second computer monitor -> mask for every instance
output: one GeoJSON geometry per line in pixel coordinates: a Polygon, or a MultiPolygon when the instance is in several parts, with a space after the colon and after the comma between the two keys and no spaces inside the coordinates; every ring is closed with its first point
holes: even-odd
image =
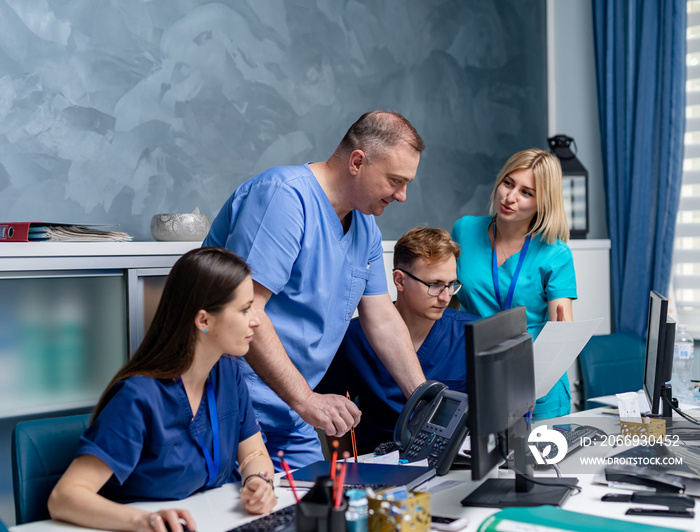
{"type": "MultiPolygon", "coordinates": [[[[672,378],[673,351],[675,336],[675,321],[668,316],[668,302],[667,298],[655,291],[650,291],[647,334],[644,379],[643,387],[649,403],[651,414],[656,415],[663,413],[670,416],[670,411],[668,405],[663,397],[668,394],[666,385],[672,378]]],[[[667,397],[669,403],[672,397],[667,397]]]]}

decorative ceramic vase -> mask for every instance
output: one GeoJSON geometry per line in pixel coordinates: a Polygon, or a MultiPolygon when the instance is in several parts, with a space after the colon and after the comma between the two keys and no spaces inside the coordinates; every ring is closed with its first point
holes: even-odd
{"type": "Polygon", "coordinates": [[[208,233],[211,224],[207,214],[191,213],[170,213],[168,214],[160,214],[154,215],[151,221],[151,231],[153,238],[157,241],[202,241],[208,233]]]}

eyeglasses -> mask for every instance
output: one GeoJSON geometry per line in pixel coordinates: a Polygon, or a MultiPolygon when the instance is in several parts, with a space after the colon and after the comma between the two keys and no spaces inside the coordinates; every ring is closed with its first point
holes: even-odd
{"type": "Polygon", "coordinates": [[[427,286],[428,288],[428,295],[435,297],[440,296],[445,289],[448,289],[448,295],[452,296],[461,290],[462,284],[460,281],[455,281],[448,284],[438,283],[428,283],[420,279],[409,272],[399,268],[395,268],[394,271],[398,270],[404,273],[413,279],[427,286]]]}

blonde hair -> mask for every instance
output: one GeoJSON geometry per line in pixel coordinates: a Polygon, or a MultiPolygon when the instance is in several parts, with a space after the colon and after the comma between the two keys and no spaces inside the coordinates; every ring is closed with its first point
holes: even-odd
{"type": "Polygon", "coordinates": [[[558,239],[567,242],[569,238],[569,231],[564,208],[562,193],[562,172],[559,160],[554,154],[537,148],[533,148],[518,152],[510,157],[500,172],[491,195],[490,213],[494,215],[494,206],[496,202],[497,189],[510,173],[520,169],[532,169],[535,181],[535,192],[537,207],[537,212],[530,225],[529,235],[542,235],[542,239],[551,245],[558,239]]]}
{"type": "Polygon", "coordinates": [[[460,252],[460,247],[451,237],[449,233],[443,229],[439,228],[416,227],[410,230],[399,239],[394,248],[393,264],[395,268],[411,266],[417,258],[424,258],[429,265],[453,256],[458,259],[460,252]]]}

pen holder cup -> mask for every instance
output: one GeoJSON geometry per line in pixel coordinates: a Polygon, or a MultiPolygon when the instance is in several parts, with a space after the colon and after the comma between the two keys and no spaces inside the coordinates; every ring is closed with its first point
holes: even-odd
{"type": "Polygon", "coordinates": [[[346,532],[346,522],[345,513],[347,509],[347,500],[343,496],[339,507],[334,507],[332,493],[333,480],[328,477],[319,477],[313,487],[298,503],[295,510],[295,526],[297,532],[346,532]]]}
{"type": "Polygon", "coordinates": [[[623,438],[644,437],[648,439],[651,438],[659,442],[665,440],[666,432],[666,422],[664,419],[650,418],[648,423],[646,422],[642,422],[640,423],[620,420],[620,434],[623,438]]]}
{"type": "Polygon", "coordinates": [[[368,520],[369,530],[375,532],[429,532],[431,528],[431,517],[430,494],[421,492],[409,491],[409,499],[394,501],[385,500],[382,496],[383,491],[378,491],[375,496],[368,499],[369,515],[368,520]]]}

